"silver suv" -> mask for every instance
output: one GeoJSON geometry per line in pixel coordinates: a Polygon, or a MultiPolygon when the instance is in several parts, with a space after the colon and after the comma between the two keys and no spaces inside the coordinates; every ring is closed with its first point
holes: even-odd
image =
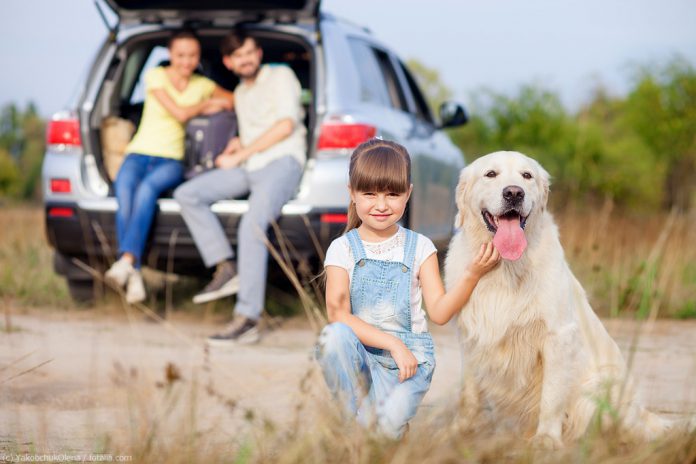
{"type": "MultiPolygon", "coordinates": [[[[348,159],[352,149],[366,139],[377,136],[404,144],[412,155],[414,192],[404,219],[405,225],[431,238],[439,246],[445,246],[451,236],[455,207],[452,193],[465,158],[441,129],[466,123],[464,108],[452,102],[441,106],[440,123],[436,122],[414,78],[400,59],[365,29],[319,11],[319,1],[305,0],[253,2],[204,0],[170,2],[155,1],[105,0],[120,19],[98,51],[73,109],[56,114],[48,125],[43,177],[47,237],[55,252],[55,270],[66,277],[71,295],[76,301],[85,302],[94,298],[94,277],[77,264],[75,258],[101,271],[116,251],[114,213],[117,207],[100,137],[105,119],[114,116],[132,121],[136,127],[143,107],[143,73],[166,57],[166,42],[171,30],[185,26],[196,30],[202,43],[201,72],[229,90],[237,84],[235,76],[223,67],[218,46],[222,37],[235,25],[243,22],[264,50],[264,62],[284,63],[293,69],[302,84],[308,131],[308,159],[297,196],[284,207],[278,225],[296,260],[314,263],[333,238],[340,234],[346,223],[348,159]]],[[[182,274],[204,274],[202,261],[170,192],[159,200],[159,207],[143,262],[149,267],[182,274]]],[[[231,243],[236,245],[236,226],[249,205],[243,197],[215,203],[212,207],[225,226],[231,243]]]]}

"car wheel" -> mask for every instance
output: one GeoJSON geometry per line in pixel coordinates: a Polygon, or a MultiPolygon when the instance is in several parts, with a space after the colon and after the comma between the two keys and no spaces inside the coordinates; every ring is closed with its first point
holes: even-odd
{"type": "MultiPolygon", "coordinates": [[[[97,300],[103,296],[104,289],[100,282],[96,282],[90,273],[73,262],[73,256],[65,255],[57,251],[54,255],[54,268],[57,273],[65,277],[67,282],[69,293],[73,301],[78,305],[82,306],[93,305],[97,300]]],[[[97,271],[101,272],[102,268],[98,263],[94,266],[97,271]]],[[[76,257],[81,261],[88,263],[87,259],[83,257],[76,257]]]]}
{"type": "Polygon", "coordinates": [[[95,302],[95,289],[93,280],[79,280],[66,278],[70,295],[74,303],[80,306],[92,306],[95,302]]]}

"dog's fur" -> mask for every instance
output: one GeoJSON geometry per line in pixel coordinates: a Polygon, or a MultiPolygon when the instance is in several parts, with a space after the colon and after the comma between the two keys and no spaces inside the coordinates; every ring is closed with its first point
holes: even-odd
{"type": "Polygon", "coordinates": [[[609,401],[615,413],[605,415],[620,418],[619,425],[635,439],[648,440],[659,436],[671,427],[671,422],[642,408],[619,349],[589,305],[585,292],[567,265],[559,239],[557,228],[546,206],[549,192],[549,175],[535,160],[516,152],[495,152],[476,160],[462,171],[456,191],[458,231],[451,241],[445,264],[446,285],[451,288],[483,244],[491,241],[493,237],[481,214],[485,209],[497,218],[512,209],[526,219],[524,231],[529,246],[517,261],[504,260],[481,279],[458,319],[464,360],[464,409],[471,412],[487,408],[498,425],[507,424],[528,437],[547,445],[560,446],[581,436],[586,430],[602,399],[609,401]],[[501,194],[508,185],[522,187],[525,199],[513,207],[501,194]]]}

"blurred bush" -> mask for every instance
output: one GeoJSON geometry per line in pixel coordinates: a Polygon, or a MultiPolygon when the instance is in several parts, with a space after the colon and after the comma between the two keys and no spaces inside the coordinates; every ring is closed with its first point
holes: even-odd
{"type": "Polygon", "coordinates": [[[28,200],[38,200],[41,194],[40,187],[41,166],[45,148],[45,122],[40,116],[34,104],[30,103],[22,110],[14,104],[5,105],[0,111],[0,197],[28,200]]]}
{"type": "MultiPolygon", "coordinates": [[[[696,71],[688,62],[678,57],[661,66],[637,68],[633,74],[631,90],[625,98],[613,97],[601,88],[596,89],[591,100],[575,113],[569,113],[563,106],[557,94],[537,85],[524,85],[512,96],[504,95],[482,87],[472,93],[469,106],[470,122],[466,125],[449,131],[451,138],[466,154],[469,161],[492,151],[503,150],[521,151],[539,160],[553,176],[554,202],[604,202],[609,198],[619,207],[643,211],[665,209],[688,210],[695,200],[696,187],[696,71]]],[[[415,60],[410,60],[409,65],[434,108],[452,93],[442,84],[438,73],[415,60]]]]}

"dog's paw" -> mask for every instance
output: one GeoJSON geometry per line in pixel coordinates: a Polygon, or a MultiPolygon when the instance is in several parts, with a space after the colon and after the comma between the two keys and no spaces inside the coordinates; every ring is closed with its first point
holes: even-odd
{"type": "Polygon", "coordinates": [[[536,434],[530,439],[530,443],[533,448],[545,450],[558,450],[563,448],[563,442],[558,438],[552,436],[548,434],[536,434]]]}

